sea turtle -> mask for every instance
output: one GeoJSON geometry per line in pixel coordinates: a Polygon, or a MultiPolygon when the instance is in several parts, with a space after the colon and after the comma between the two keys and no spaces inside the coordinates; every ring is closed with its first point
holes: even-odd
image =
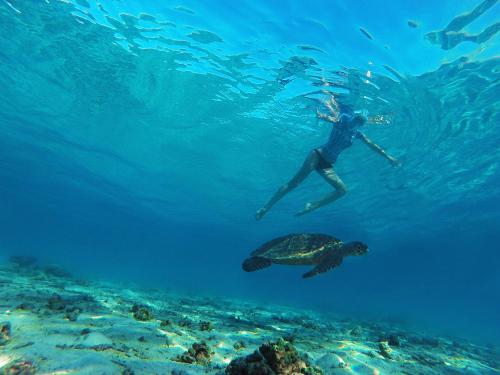
{"type": "Polygon", "coordinates": [[[345,243],[334,237],[323,234],[290,234],[285,236],[279,237],[267,242],[251,253],[251,257],[246,259],[242,265],[243,270],[247,272],[251,272],[266,268],[273,264],[296,265],[316,265],[313,269],[303,275],[303,278],[308,278],[326,272],[335,267],[339,266],[345,256],[354,255],[365,255],[368,251],[367,245],[359,241],[345,243]]]}

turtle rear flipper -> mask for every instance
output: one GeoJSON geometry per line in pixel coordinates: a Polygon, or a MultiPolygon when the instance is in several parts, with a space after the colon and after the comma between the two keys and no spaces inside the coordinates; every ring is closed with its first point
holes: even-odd
{"type": "Polygon", "coordinates": [[[305,278],[309,278],[318,275],[318,274],[327,272],[333,268],[338,266],[342,263],[342,259],[344,259],[340,256],[329,256],[320,263],[314,268],[308,272],[304,273],[302,277],[305,278]]]}
{"type": "Polygon", "coordinates": [[[271,260],[261,257],[256,256],[248,258],[243,262],[242,266],[243,270],[247,272],[251,272],[266,268],[272,265],[272,264],[271,260]]]}

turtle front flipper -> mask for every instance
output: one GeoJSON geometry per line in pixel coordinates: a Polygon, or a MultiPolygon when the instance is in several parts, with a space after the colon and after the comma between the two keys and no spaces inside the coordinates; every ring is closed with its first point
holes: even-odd
{"type": "Polygon", "coordinates": [[[343,258],[342,257],[337,255],[338,256],[329,256],[327,257],[320,263],[314,268],[310,271],[305,273],[302,277],[305,278],[309,278],[318,275],[318,274],[327,272],[333,268],[339,266],[342,262],[343,258]]]}
{"type": "Polygon", "coordinates": [[[272,265],[272,261],[266,258],[255,256],[252,257],[248,258],[243,262],[242,266],[243,270],[247,272],[251,272],[266,268],[272,265]]]}

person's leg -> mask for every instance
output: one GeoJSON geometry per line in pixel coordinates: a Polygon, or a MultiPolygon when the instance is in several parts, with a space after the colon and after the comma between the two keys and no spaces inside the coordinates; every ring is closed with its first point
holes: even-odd
{"type": "Polygon", "coordinates": [[[329,194],[320,200],[316,202],[311,202],[306,204],[303,210],[299,211],[295,216],[300,216],[306,214],[335,201],[343,196],[347,193],[347,189],[345,185],[338,175],[334,172],[333,168],[330,168],[318,171],[318,172],[328,183],[334,187],[335,191],[329,194]]]}
{"type": "Polygon", "coordinates": [[[455,47],[459,44],[465,41],[476,43],[481,43],[485,42],[497,34],[500,30],[500,21],[490,26],[480,33],[472,35],[462,32],[450,32],[446,33],[446,40],[442,44],[442,48],[447,50],[451,49],[455,47]]]}
{"type": "Polygon", "coordinates": [[[318,166],[319,156],[317,152],[313,150],[309,153],[298,172],[296,174],[289,182],[280,187],[270,200],[265,206],[258,210],[255,216],[258,221],[271,209],[271,207],[275,204],[288,193],[296,187],[318,166]]]}
{"type": "Polygon", "coordinates": [[[485,0],[477,6],[472,11],[458,16],[453,19],[443,31],[448,32],[452,31],[457,32],[461,30],[476,19],[493,6],[499,1],[497,0],[485,0]]]}
{"type": "Polygon", "coordinates": [[[445,29],[428,33],[424,37],[433,44],[440,44],[443,49],[448,50],[453,48],[464,41],[469,41],[478,43],[482,43],[482,39],[486,40],[492,37],[496,32],[493,31],[496,24],[477,35],[470,35],[459,31],[479,17],[485,12],[496,4],[500,0],[485,0],[470,12],[457,16],[447,25],[445,29]]]}
{"type": "Polygon", "coordinates": [[[490,26],[480,33],[475,35],[466,35],[465,40],[477,43],[481,43],[485,42],[494,36],[499,32],[500,32],[500,22],[498,22],[490,26]]]}

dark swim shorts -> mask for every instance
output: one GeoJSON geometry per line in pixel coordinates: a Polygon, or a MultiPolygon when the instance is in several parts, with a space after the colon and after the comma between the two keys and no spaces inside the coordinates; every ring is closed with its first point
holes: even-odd
{"type": "Polygon", "coordinates": [[[316,167],[317,170],[323,170],[327,169],[332,168],[332,164],[326,160],[318,149],[314,149],[314,151],[318,156],[319,159],[318,164],[316,167]]]}

